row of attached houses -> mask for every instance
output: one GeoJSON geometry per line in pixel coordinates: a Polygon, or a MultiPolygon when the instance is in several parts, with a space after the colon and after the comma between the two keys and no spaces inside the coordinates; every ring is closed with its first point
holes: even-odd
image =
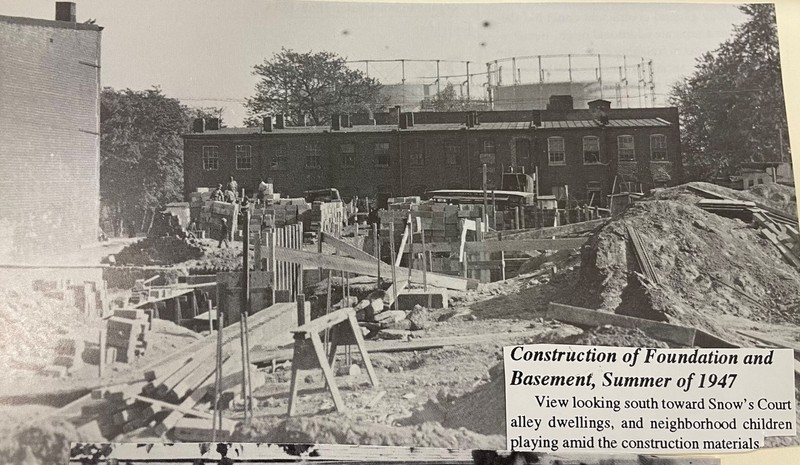
{"type": "Polygon", "coordinates": [[[289,196],[299,196],[306,190],[330,187],[338,188],[343,196],[378,197],[417,195],[436,189],[478,189],[482,188],[483,164],[487,165],[488,188],[499,188],[501,173],[511,170],[538,175],[538,190],[541,195],[569,195],[570,199],[598,205],[609,193],[679,184],[682,174],[678,113],[676,108],[611,109],[608,100],[594,100],[588,109],[573,109],[570,96],[553,96],[546,110],[516,111],[401,113],[396,107],[385,113],[335,116],[330,127],[288,126],[282,116],[264,118],[264,125],[254,128],[219,128],[212,122],[198,121],[193,132],[184,135],[184,173],[186,194],[200,187],[213,187],[232,176],[249,191],[253,191],[261,179],[274,184],[276,191],[289,196]]]}

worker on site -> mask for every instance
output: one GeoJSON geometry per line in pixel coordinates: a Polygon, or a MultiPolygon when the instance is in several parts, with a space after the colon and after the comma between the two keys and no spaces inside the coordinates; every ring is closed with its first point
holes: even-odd
{"type": "Polygon", "coordinates": [[[218,248],[222,248],[223,242],[227,248],[231,247],[230,246],[228,238],[229,230],[228,224],[226,218],[222,218],[221,225],[220,234],[220,238],[218,248]]]}
{"type": "Polygon", "coordinates": [[[224,199],[223,188],[222,184],[218,184],[217,188],[214,191],[211,196],[211,200],[214,201],[223,201],[224,199]]]}
{"type": "Polygon", "coordinates": [[[265,198],[266,192],[268,189],[268,184],[262,179],[264,178],[260,178],[260,180],[257,191],[257,198],[259,202],[263,202],[264,198],[265,198]]]}
{"type": "Polygon", "coordinates": [[[233,176],[234,175],[230,175],[229,180],[225,189],[233,192],[235,197],[238,197],[238,184],[235,180],[233,176]]]}
{"type": "Polygon", "coordinates": [[[235,203],[236,201],[236,196],[235,191],[233,191],[229,189],[226,189],[224,193],[224,201],[228,203],[235,203]]]}

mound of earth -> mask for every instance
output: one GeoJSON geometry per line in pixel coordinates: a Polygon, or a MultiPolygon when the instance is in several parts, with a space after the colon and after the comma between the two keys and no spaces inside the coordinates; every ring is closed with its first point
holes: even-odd
{"type": "Polygon", "coordinates": [[[115,255],[116,264],[124,265],[145,266],[150,265],[171,265],[203,257],[204,252],[201,243],[195,239],[172,236],[164,237],[148,237],[127,246],[115,255]]]}
{"type": "Polygon", "coordinates": [[[715,315],[724,314],[747,318],[753,321],[780,321],[800,324],[800,317],[793,307],[800,298],[800,274],[784,261],[776,247],[758,234],[757,230],[739,220],[725,218],[705,211],[694,205],[698,199],[682,186],[657,192],[655,200],[638,202],[627,209],[623,215],[602,228],[583,252],[580,288],[591,295],[599,309],[696,327],[724,337],[725,330],[714,324],[715,315]],[[632,227],[639,233],[650,256],[653,267],[662,284],[658,287],[640,275],[625,227],[632,227]]]}
{"type": "Polygon", "coordinates": [[[82,438],[74,426],[65,420],[34,426],[23,426],[11,435],[5,435],[0,441],[0,463],[6,464],[45,465],[69,463],[71,442],[93,439],[97,438],[82,438]]]}
{"type": "Polygon", "coordinates": [[[730,199],[754,202],[761,205],[778,210],[784,214],[793,217],[797,217],[796,193],[793,187],[776,184],[768,184],[758,185],[747,190],[740,191],[704,182],[693,182],[665,189],[653,191],[652,198],[658,200],[673,200],[688,204],[694,204],[704,198],[689,188],[696,187],[730,199]]]}

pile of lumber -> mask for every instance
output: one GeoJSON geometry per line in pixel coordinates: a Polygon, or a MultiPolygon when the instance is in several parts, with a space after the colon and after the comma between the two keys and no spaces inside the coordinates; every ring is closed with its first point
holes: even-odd
{"type": "MultiPolygon", "coordinates": [[[[215,396],[217,333],[208,336],[144,368],[144,381],[96,389],[92,392],[91,401],[83,405],[80,420],[81,428],[97,430],[105,437],[111,439],[123,434],[163,437],[170,432],[172,439],[187,441],[209,441],[212,437],[212,420],[211,403],[215,396]]],[[[289,331],[297,326],[297,303],[280,303],[259,311],[249,317],[250,336],[266,348],[291,343],[292,337],[289,331]]],[[[220,386],[220,398],[227,399],[228,407],[238,404],[233,393],[238,391],[243,379],[239,324],[222,328],[222,374],[220,386]]],[[[216,438],[223,441],[228,440],[235,429],[236,421],[224,419],[222,431],[217,430],[216,438]]],[[[253,370],[251,377],[253,388],[265,381],[253,370]]],[[[310,306],[306,305],[306,312],[310,314],[310,306]]]]}
{"type": "Polygon", "coordinates": [[[647,248],[637,230],[631,226],[626,224],[627,231],[633,252],[641,273],[652,283],[658,285],[662,284],[652,264],[647,248]]]}

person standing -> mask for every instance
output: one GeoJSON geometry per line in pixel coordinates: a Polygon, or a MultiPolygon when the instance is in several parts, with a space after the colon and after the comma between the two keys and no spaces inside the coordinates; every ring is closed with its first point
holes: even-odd
{"type": "Polygon", "coordinates": [[[222,248],[223,243],[225,244],[226,248],[230,248],[228,237],[229,233],[229,229],[226,218],[222,218],[220,237],[218,248],[222,248]]]}
{"type": "Polygon", "coordinates": [[[234,175],[230,175],[229,180],[226,187],[226,190],[232,191],[237,198],[238,198],[238,188],[239,190],[238,184],[235,180],[233,176],[234,175]]]}

